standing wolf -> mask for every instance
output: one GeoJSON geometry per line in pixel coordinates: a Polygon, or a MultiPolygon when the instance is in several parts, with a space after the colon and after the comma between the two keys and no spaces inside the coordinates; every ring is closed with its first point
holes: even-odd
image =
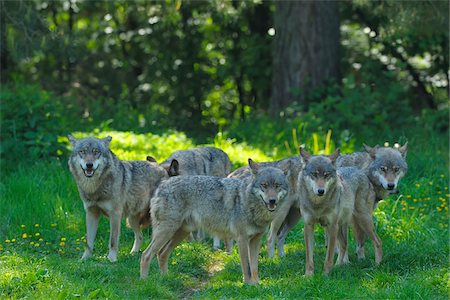
{"type": "MultiPolygon", "coordinates": [[[[378,265],[382,258],[381,241],[374,229],[372,214],[379,201],[385,198],[390,194],[398,193],[398,183],[407,172],[406,153],[407,155],[407,142],[403,146],[393,147],[378,147],[380,146],[371,147],[364,145],[365,152],[357,152],[339,157],[336,164],[340,169],[344,167],[354,167],[360,169],[367,177],[371,183],[370,187],[373,191],[375,195],[375,200],[370,196],[366,199],[361,199],[360,195],[356,197],[355,211],[358,209],[357,205],[360,204],[360,209],[370,213],[370,217],[366,213],[360,218],[353,218],[352,225],[356,240],[357,246],[356,250],[358,258],[364,258],[364,253],[365,235],[369,236],[373,242],[375,249],[375,260],[378,265]]],[[[355,173],[352,178],[361,177],[361,173],[355,173]]]]}
{"type": "MultiPolygon", "coordinates": [[[[292,217],[297,221],[300,217],[300,210],[297,192],[297,182],[299,173],[302,168],[302,162],[300,156],[293,156],[277,161],[260,163],[260,167],[273,167],[278,168],[289,163],[289,170],[287,176],[289,187],[289,192],[282,204],[278,208],[273,221],[272,220],[267,238],[268,257],[273,257],[275,249],[275,240],[283,222],[288,222],[292,217]]],[[[235,178],[244,179],[251,178],[252,174],[251,168],[249,166],[245,166],[234,171],[227,176],[230,178],[235,178]]],[[[277,239],[278,253],[280,257],[284,256],[284,247],[285,235],[284,235],[277,239]]]]}
{"type": "Polygon", "coordinates": [[[333,265],[334,253],[339,226],[348,223],[352,215],[354,203],[352,197],[349,197],[348,192],[336,170],[336,160],[339,155],[339,149],[329,156],[312,156],[301,147],[300,152],[305,164],[304,168],[299,175],[298,184],[298,190],[300,202],[301,213],[304,220],[304,233],[306,253],[306,267],[305,276],[312,276],[314,273],[314,263],[313,259],[314,245],[314,224],[319,223],[326,228],[327,238],[327,249],[324,267],[324,273],[327,274],[331,271],[333,265]]]}
{"type": "Polygon", "coordinates": [[[101,214],[105,214],[110,220],[110,237],[108,258],[111,262],[117,260],[121,218],[126,216],[128,223],[133,230],[135,235],[134,243],[131,252],[139,252],[143,237],[140,227],[149,225],[149,219],[150,199],[161,180],[167,176],[165,170],[156,164],[145,161],[120,161],[109,148],[111,137],[101,139],[90,137],[77,140],[69,134],[68,139],[74,148],[68,162],[70,170],[76,182],[86,213],[87,244],[82,259],[86,259],[92,256],[99,219],[101,214]]]}
{"type": "MultiPolygon", "coordinates": [[[[231,172],[232,164],[227,154],[220,149],[208,146],[206,147],[201,147],[184,150],[178,150],[171,154],[169,158],[168,158],[160,164],[167,172],[170,177],[184,175],[201,175],[222,177],[226,177],[231,172]]],[[[232,241],[228,239],[224,239],[225,247],[228,253],[231,253],[232,249],[232,241]]],[[[220,240],[217,236],[213,238],[214,249],[220,249],[220,240]]],[[[197,240],[201,240],[205,237],[201,230],[197,232],[197,240]]],[[[149,155],[146,160],[156,162],[156,160],[149,155]]]]}
{"type": "Polygon", "coordinates": [[[258,261],[260,246],[260,239],[269,223],[273,220],[276,211],[290,190],[285,174],[290,166],[284,166],[283,171],[277,168],[269,167],[261,167],[249,158],[249,164],[252,170],[253,176],[250,180],[245,180],[207,176],[179,176],[171,178],[161,184],[151,202],[151,216],[153,228],[152,241],[141,257],[140,272],[141,278],[147,278],[152,257],[157,254],[160,271],[164,275],[168,270],[168,257],[172,250],[192,231],[201,228],[220,237],[234,237],[238,242],[238,246],[245,283],[258,284],[258,261]]]}

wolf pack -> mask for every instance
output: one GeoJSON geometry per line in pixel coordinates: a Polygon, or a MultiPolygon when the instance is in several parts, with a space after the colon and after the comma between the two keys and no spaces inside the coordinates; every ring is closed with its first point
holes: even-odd
{"type": "Polygon", "coordinates": [[[256,162],[249,158],[248,165],[233,171],[229,156],[220,149],[213,147],[203,147],[176,151],[160,164],[151,155],[141,161],[122,161],[110,150],[111,136],[101,139],[93,137],[78,139],[69,134],[69,140],[73,148],[68,164],[77,185],[86,214],[86,247],[81,259],[87,259],[94,254],[94,243],[101,214],[107,216],[110,222],[110,230],[108,259],[113,262],[117,260],[122,217],[126,218],[127,224],[134,232],[134,242],[130,253],[139,253],[143,240],[142,229],[151,225],[151,241],[140,257],[140,278],[147,278],[151,261],[156,256],[161,274],[167,274],[169,254],[183,241],[194,236],[202,238],[205,232],[214,237],[214,248],[219,248],[223,239],[227,252],[231,251],[234,241],[237,245],[244,282],[255,285],[259,283],[258,266],[262,238],[266,231],[268,257],[274,257],[276,247],[280,257],[285,255],[284,246],[287,235],[302,218],[304,223],[305,263],[305,276],[314,275],[314,229],[316,224],[323,226],[325,231],[326,253],[323,272],[329,275],[334,265],[349,263],[348,246],[349,225],[356,241],[356,254],[359,259],[364,258],[364,247],[367,237],[372,241],[376,265],[382,261],[382,242],[376,231],[373,219],[373,212],[379,201],[394,193],[398,193],[398,184],[407,171],[406,155],[407,145],[364,147],[364,151],[341,155],[338,148],[331,155],[313,155],[300,146],[300,155],[272,162],[256,162]]]}

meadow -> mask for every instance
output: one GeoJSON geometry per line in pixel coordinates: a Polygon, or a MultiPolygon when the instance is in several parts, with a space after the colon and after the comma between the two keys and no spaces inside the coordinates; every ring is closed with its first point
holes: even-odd
{"type": "MultiPolygon", "coordinates": [[[[317,273],[311,278],[304,278],[305,250],[303,238],[303,226],[301,221],[288,236],[286,243],[286,257],[270,259],[267,255],[264,237],[260,258],[260,285],[256,287],[243,284],[236,245],[232,254],[212,250],[212,241],[200,242],[183,242],[172,254],[169,260],[169,276],[159,276],[156,259],[151,264],[149,280],[139,280],[139,255],[128,255],[133,241],[133,233],[122,224],[118,262],[112,264],[107,260],[109,224],[105,218],[101,219],[96,241],[94,257],[87,261],[80,261],[85,241],[84,210],[65,158],[22,164],[1,179],[0,190],[0,298],[69,299],[79,298],[88,299],[105,298],[120,299],[153,298],[261,298],[276,299],[283,298],[360,299],[365,298],[388,299],[448,299],[450,290],[448,213],[449,186],[448,139],[435,137],[410,138],[407,160],[410,169],[400,184],[400,194],[393,195],[381,202],[374,215],[378,232],[383,242],[383,260],[380,266],[375,266],[373,249],[370,240],[366,245],[366,259],[357,261],[354,239],[350,239],[350,265],[336,267],[328,278],[322,272],[325,250],[322,228],[316,227],[315,264],[317,273]]],[[[129,132],[103,132],[79,133],[74,136],[81,137],[93,134],[99,136],[113,135],[111,149],[122,159],[143,159],[150,154],[160,162],[172,151],[196,146],[196,142],[180,132],[168,132],[164,134],[136,134],[129,132]]],[[[257,161],[268,161],[292,154],[300,142],[294,140],[288,148],[280,144],[279,151],[268,151],[269,145],[238,142],[219,134],[210,142],[228,153],[235,167],[243,166],[249,156],[257,161]]],[[[358,151],[364,141],[343,145],[344,152],[358,151]]],[[[329,143],[318,143],[313,152],[331,151],[329,143]]],[[[148,245],[151,231],[147,229],[143,247],[148,245]]],[[[61,142],[67,143],[66,138],[60,137],[61,142]]]]}

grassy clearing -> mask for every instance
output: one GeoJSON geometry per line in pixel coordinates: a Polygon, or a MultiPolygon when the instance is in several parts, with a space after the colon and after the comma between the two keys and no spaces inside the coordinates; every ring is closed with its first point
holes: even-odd
{"type": "MultiPolygon", "coordinates": [[[[357,262],[353,238],[350,242],[350,265],[335,268],[330,277],[324,277],[321,271],[325,255],[322,229],[318,228],[316,233],[315,262],[317,273],[313,278],[304,278],[305,258],[302,223],[288,235],[286,258],[269,259],[264,245],[261,252],[260,267],[261,286],[256,287],[243,285],[236,246],[231,255],[212,250],[212,243],[185,242],[175,249],[170,259],[169,275],[163,278],[158,274],[156,260],[152,262],[149,280],[139,281],[139,255],[129,255],[134,235],[123,225],[119,261],[115,264],[106,261],[109,225],[106,219],[101,220],[96,241],[95,258],[85,262],[79,262],[83,249],[85,229],[83,206],[65,161],[41,162],[26,167],[22,166],[2,180],[0,186],[0,225],[0,297],[20,298],[149,298],[323,298],[327,299],[346,298],[447,298],[450,290],[448,233],[448,146],[437,140],[412,141],[408,155],[409,171],[400,186],[402,194],[394,196],[381,203],[376,212],[377,230],[383,241],[384,258],[380,267],[375,267],[373,251],[369,240],[366,247],[366,259],[357,262]]],[[[161,137],[150,135],[134,135],[130,133],[105,132],[101,135],[113,135],[112,149],[122,158],[141,159],[151,154],[161,161],[172,151],[195,146],[191,140],[176,132],[161,137]]],[[[216,137],[214,144],[224,149],[230,156],[235,166],[243,165],[249,156],[258,160],[270,160],[263,152],[247,145],[216,137]]],[[[149,239],[147,234],[143,248],[148,245],[149,239]]]]}

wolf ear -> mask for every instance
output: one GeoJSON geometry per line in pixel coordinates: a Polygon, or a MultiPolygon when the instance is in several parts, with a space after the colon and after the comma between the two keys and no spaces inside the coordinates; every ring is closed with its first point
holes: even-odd
{"type": "Polygon", "coordinates": [[[71,143],[72,147],[76,147],[75,146],[77,142],[77,139],[70,134],[69,133],[68,138],[69,142],[71,143]]]}
{"type": "Polygon", "coordinates": [[[107,137],[101,139],[101,140],[104,144],[105,146],[109,148],[110,143],[112,139],[112,138],[111,136],[107,136],[107,137]]]}
{"type": "Polygon", "coordinates": [[[284,172],[283,173],[287,176],[289,176],[290,173],[291,161],[289,160],[287,161],[280,166],[279,167],[280,170],[284,172]]]}
{"type": "Polygon", "coordinates": [[[175,159],[174,158],[171,162],[171,163],[168,170],[167,171],[170,177],[174,176],[178,176],[179,174],[179,162],[175,159]]]}
{"type": "Polygon", "coordinates": [[[403,146],[399,147],[398,149],[401,154],[403,158],[406,158],[407,151],[407,147],[408,143],[407,141],[403,146]]]}
{"type": "Polygon", "coordinates": [[[155,158],[151,156],[147,156],[146,159],[147,161],[157,163],[156,159],[155,158]]]}
{"type": "Polygon", "coordinates": [[[301,157],[302,157],[305,163],[307,163],[310,157],[310,154],[302,147],[299,148],[299,149],[301,157]]]}
{"type": "Polygon", "coordinates": [[[252,160],[250,157],[248,160],[249,166],[251,169],[253,174],[254,174],[255,176],[258,171],[260,167],[260,165],[252,160]]]}
{"type": "Polygon", "coordinates": [[[379,146],[380,145],[377,145],[374,147],[373,148],[365,144],[363,144],[364,150],[368,153],[369,153],[372,158],[375,158],[377,150],[378,150],[379,146]]]}
{"type": "Polygon", "coordinates": [[[337,159],[340,155],[340,150],[338,147],[332,154],[328,156],[328,157],[331,161],[334,165],[337,159]]]}

